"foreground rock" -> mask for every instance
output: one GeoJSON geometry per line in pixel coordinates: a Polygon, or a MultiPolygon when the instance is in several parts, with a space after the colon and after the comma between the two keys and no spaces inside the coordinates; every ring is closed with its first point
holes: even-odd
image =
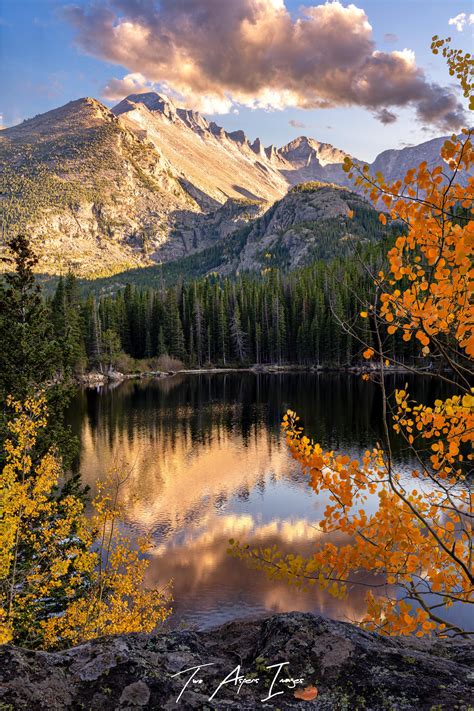
{"type": "Polygon", "coordinates": [[[285,709],[356,710],[468,710],[474,703],[474,644],[464,640],[388,639],[364,632],[351,625],[304,613],[273,615],[263,620],[231,623],[209,631],[176,631],[150,635],[132,635],[98,640],[66,651],[54,653],[34,652],[6,646],[0,648],[0,709],[42,709],[84,709],[95,711],[114,709],[253,709],[260,708],[285,709]],[[310,687],[311,700],[295,699],[295,689],[310,687]],[[174,676],[198,665],[210,665],[201,668],[183,691],[193,671],[174,676]],[[234,683],[238,673],[247,679],[238,693],[240,682],[234,683]],[[278,667],[266,667],[289,661],[279,672],[278,667]],[[219,687],[229,674],[228,682],[219,687]]]}

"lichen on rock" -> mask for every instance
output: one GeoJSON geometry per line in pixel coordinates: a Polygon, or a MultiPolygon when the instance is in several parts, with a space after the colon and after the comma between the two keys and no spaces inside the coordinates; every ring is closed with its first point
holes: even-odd
{"type": "Polygon", "coordinates": [[[150,635],[132,635],[99,639],[68,650],[51,653],[29,651],[8,646],[0,647],[0,708],[45,710],[82,709],[93,711],[120,709],[209,709],[221,711],[225,709],[292,709],[392,711],[469,711],[474,705],[474,645],[469,640],[451,639],[387,638],[360,630],[355,626],[306,613],[286,613],[252,621],[234,622],[206,631],[165,631],[150,635]],[[295,697],[295,691],[309,688],[312,699],[306,701],[295,697]],[[197,666],[202,667],[184,689],[197,666]]]}

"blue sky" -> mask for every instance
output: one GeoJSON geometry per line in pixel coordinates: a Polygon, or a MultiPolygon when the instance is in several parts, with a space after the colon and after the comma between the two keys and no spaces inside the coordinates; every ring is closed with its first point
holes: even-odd
{"type": "MultiPolygon", "coordinates": [[[[0,0],[0,112],[4,126],[8,126],[82,96],[90,96],[103,99],[103,87],[114,78],[119,79],[140,69],[140,65],[127,66],[109,60],[106,52],[96,57],[88,56],[84,47],[77,44],[77,29],[63,14],[64,8],[71,3],[52,0],[0,0]]],[[[397,121],[384,125],[374,117],[374,112],[361,106],[354,105],[323,109],[289,107],[282,109],[253,109],[236,102],[230,112],[210,117],[229,130],[244,129],[251,140],[259,135],[265,144],[282,145],[298,135],[305,134],[333,144],[360,158],[369,160],[382,150],[420,142],[442,134],[442,130],[435,125],[425,125],[417,119],[413,108],[397,107],[397,121]]],[[[450,18],[474,11],[473,3],[453,0],[359,0],[354,5],[364,10],[372,27],[372,35],[377,49],[388,52],[407,48],[415,52],[417,66],[423,69],[429,81],[453,88],[453,82],[441,56],[435,57],[430,52],[431,35],[452,36],[454,44],[465,49],[472,49],[472,25],[460,32],[448,24],[450,18]]],[[[303,3],[286,0],[285,7],[296,17],[302,5],[317,5],[316,1],[303,3]]],[[[86,0],[76,0],[75,5],[90,5],[86,0]]],[[[133,0],[122,0],[125,6],[133,0]]],[[[115,101],[103,101],[111,106],[115,101]]],[[[222,0],[230,3],[237,0],[222,0]]]]}

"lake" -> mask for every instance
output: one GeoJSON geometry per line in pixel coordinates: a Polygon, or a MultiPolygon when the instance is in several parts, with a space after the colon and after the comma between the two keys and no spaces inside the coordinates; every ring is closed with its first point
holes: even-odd
{"type": "MultiPolygon", "coordinates": [[[[298,411],[307,434],[326,447],[356,456],[375,443],[380,435],[381,398],[377,385],[350,374],[321,374],[305,372],[268,374],[236,373],[177,375],[166,379],[134,380],[96,390],[80,390],[69,411],[69,422],[81,441],[80,465],[83,479],[94,490],[95,482],[115,466],[128,475],[120,491],[127,516],[126,527],[132,537],[148,534],[153,540],[147,585],[162,585],[172,578],[174,603],[173,625],[185,624],[205,628],[233,619],[289,610],[312,611],[340,619],[357,621],[363,615],[366,587],[353,587],[347,600],[337,600],[316,588],[304,593],[282,582],[269,581],[262,572],[253,570],[227,553],[229,538],[304,554],[319,546],[322,535],[315,526],[328,502],[326,496],[316,496],[307,483],[307,479],[289,454],[280,430],[281,417],[288,408],[298,411]]],[[[429,379],[417,378],[410,391],[423,402],[439,396],[429,379]]],[[[403,385],[407,378],[393,377],[387,380],[388,389],[403,385]]],[[[404,452],[395,446],[395,455],[402,466],[406,462],[404,452]]],[[[462,620],[462,611],[450,610],[449,619],[462,620]]],[[[369,575],[359,580],[369,584],[377,580],[369,575]]],[[[341,536],[331,536],[331,540],[344,542],[341,536]]]]}

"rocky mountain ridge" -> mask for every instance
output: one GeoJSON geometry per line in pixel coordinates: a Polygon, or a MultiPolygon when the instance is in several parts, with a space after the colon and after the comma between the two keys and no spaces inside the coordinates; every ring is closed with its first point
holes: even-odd
{"type": "MultiPolygon", "coordinates": [[[[243,272],[263,273],[271,267],[285,271],[305,265],[315,260],[330,260],[336,256],[353,255],[355,251],[399,232],[400,225],[384,226],[380,223],[378,211],[361,196],[343,187],[332,184],[313,181],[293,186],[286,195],[260,214],[258,204],[249,206],[248,210],[255,209],[254,216],[246,223],[232,230],[221,240],[217,233],[213,240],[208,239],[208,246],[175,260],[128,270],[95,281],[81,280],[80,284],[86,291],[92,288],[100,292],[116,291],[129,284],[159,288],[163,284],[171,285],[179,279],[187,281],[201,277],[215,275],[232,277],[243,272]]],[[[212,219],[230,209],[235,210],[235,204],[229,200],[219,211],[201,216],[203,234],[207,233],[212,219]]],[[[227,224],[224,217],[220,230],[227,224]]]]}
{"type": "Polygon", "coordinates": [[[356,243],[360,245],[382,237],[384,230],[380,224],[377,211],[363,197],[341,186],[329,183],[312,181],[296,185],[262,217],[254,221],[241,251],[235,261],[224,265],[224,273],[255,270],[275,265],[281,268],[293,268],[302,266],[314,259],[327,259],[347,253],[356,243]]]}
{"type": "Polygon", "coordinates": [[[243,130],[228,132],[214,122],[210,122],[198,112],[176,107],[172,100],[153,92],[129,96],[112,109],[113,113],[122,119],[127,127],[143,139],[152,142],[182,174],[184,179],[218,201],[229,198],[245,197],[270,202],[286,193],[288,187],[310,179],[329,179],[339,172],[341,181],[345,176],[340,166],[347,154],[329,144],[319,142],[303,135],[280,148],[270,145],[265,147],[259,137],[251,143],[243,130]]]}
{"type": "MultiPolygon", "coordinates": [[[[246,224],[259,217],[294,186],[311,180],[349,187],[347,177],[341,168],[346,152],[302,135],[283,147],[265,146],[258,138],[251,142],[243,131],[229,132],[194,111],[178,107],[165,96],[151,92],[130,95],[111,110],[95,99],[80,99],[0,132],[0,218],[6,235],[23,230],[32,234],[41,255],[40,269],[47,273],[59,273],[71,268],[81,276],[96,276],[116,273],[126,269],[176,260],[212,247],[246,224]]],[[[373,165],[393,179],[423,158],[433,163],[443,139],[401,151],[388,151],[378,156],[373,165]]],[[[250,265],[251,255],[249,251],[242,264],[250,265]]]]}

